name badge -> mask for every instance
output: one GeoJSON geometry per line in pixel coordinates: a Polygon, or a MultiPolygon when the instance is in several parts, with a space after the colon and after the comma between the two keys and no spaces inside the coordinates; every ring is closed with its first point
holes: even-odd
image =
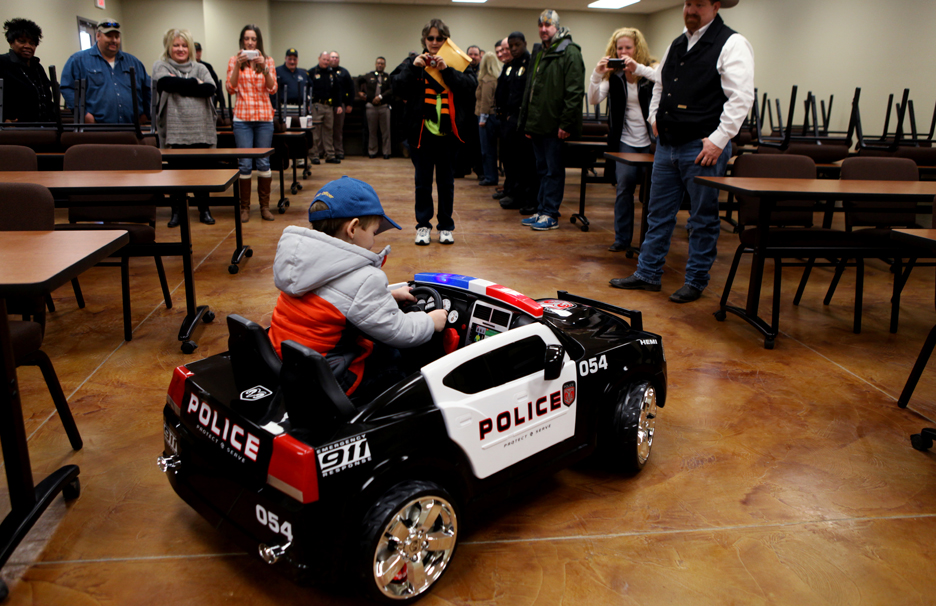
{"type": "Polygon", "coordinates": [[[685,105],[677,105],[677,108],[680,109],[687,109],[687,106],[685,105]]]}

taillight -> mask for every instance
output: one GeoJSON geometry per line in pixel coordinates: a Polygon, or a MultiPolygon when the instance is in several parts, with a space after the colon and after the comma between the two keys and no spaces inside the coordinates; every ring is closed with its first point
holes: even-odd
{"type": "Polygon", "coordinates": [[[180,403],[184,396],[186,378],[195,375],[184,366],[179,366],[174,371],[167,394],[167,402],[177,416],[181,417],[180,403]]]}
{"type": "Polygon", "coordinates": [[[287,434],[283,434],[273,439],[273,449],[268,471],[267,483],[271,486],[304,504],[318,501],[318,483],[315,452],[313,448],[299,441],[287,434]]]}

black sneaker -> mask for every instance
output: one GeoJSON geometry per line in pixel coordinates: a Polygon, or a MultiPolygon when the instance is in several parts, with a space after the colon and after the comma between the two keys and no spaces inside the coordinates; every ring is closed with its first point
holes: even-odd
{"type": "Polygon", "coordinates": [[[316,157],[311,159],[311,163],[314,165],[319,165],[320,163],[320,159],[316,157]]]}
{"type": "Polygon", "coordinates": [[[391,158],[390,154],[385,154],[383,157],[384,160],[389,159],[391,158]]]}
{"type": "Polygon", "coordinates": [[[670,301],[678,303],[686,303],[698,300],[702,295],[702,291],[688,285],[684,285],[669,297],[670,301]]]}
{"type": "Polygon", "coordinates": [[[336,156],[337,159],[342,160],[343,160],[345,156],[344,155],[343,153],[337,153],[336,156]]]}
{"type": "Polygon", "coordinates": [[[610,280],[610,286],[617,288],[631,290],[644,290],[652,292],[658,292],[662,289],[660,284],[655,284],[641,280],[634,275],[632,275],[626,278],[618,278],[610,280]]]}
{"type": "Polygon", "coordinates": [[[500,204],[501,208],[506,209],[521,209],[524,205],[523,201],[518,201],[509,196],[506,196],[500,199],[500,204]]]}
{"type": "Polygon", "coordinates": [[[507,193],[503,190],[499,190],[492,194],[492,198],[496,200],[499,200],[507,196],[507,193]]]}
{"type": "Polygon", "coordinates": [[[341,162],[340,158],[335,157],[334,158],[330,158],[326,159],[326,163],[331,164],[340,164],[341,162]]]}

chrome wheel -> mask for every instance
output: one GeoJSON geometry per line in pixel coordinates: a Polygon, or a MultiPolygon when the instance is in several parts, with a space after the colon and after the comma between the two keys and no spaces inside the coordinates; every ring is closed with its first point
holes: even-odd
{"type": "Polygon", "coordinates": [[[457,520],[454,507],[445,499],[436,495],[426,495],[408,501],[392,515],[379,537],[373,559],[373,580],[384,597],[396,600],[405,600],[413,598],[428,590],[441,576],[452,558],[457,538],[457,520]]]}
{"type": "Polygon", "coordinates": [[[648,385],[645,390],[641,401],[639,418],[637,428],[637,457],[638,461],[641,466],[646,462],[650,455],[655,427],[655,419],[657,414],[656,395],[654,388],[648,385]]]}

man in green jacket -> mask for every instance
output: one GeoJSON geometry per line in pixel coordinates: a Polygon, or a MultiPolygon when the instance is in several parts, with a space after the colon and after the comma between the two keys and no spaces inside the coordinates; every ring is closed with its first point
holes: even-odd
{"type": "Polygon", "coordinates": [[[531,73],[527,80],[517,128],[532,140],[537,170],[541,181],[537,199],[537,208],[532,216],[521,223],[539,232],[558,228],[559,209],[562,202],[565,178],[565,169],[562,159],[562,141],[571,136],[578,136],[582,129],[582,103],[585,73],[580,47],[572,41],[569,29],[559,26],[559,17],[555,10],[546,9],[540,14],[538,30],[542,43],[530,61],[531,73]]]}

